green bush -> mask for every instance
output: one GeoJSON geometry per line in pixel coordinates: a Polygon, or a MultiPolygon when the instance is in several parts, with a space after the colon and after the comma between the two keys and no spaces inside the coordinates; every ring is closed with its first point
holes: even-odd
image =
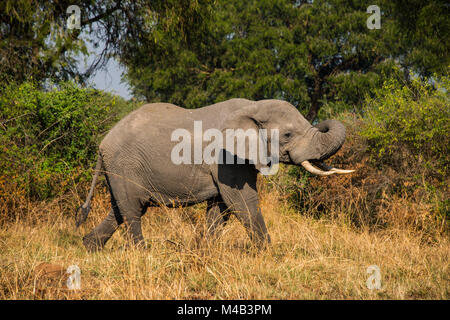
{"type": "Polygon", "coordinates": [[[20,85],[11,84],[3,88],[0,97],[0,175],[9,185],[13,183],[24,190],[30,199],[45,199],[65,191],[74,183],[89,178],[91,171],[86,169],[91,168],[97,156],[97,146],[103,134],[117,121],[118,115],[131,106],[121,98],[90,88],[82,88],[71,82],[62,83],[49,90],[42,90],[34,83],[28,82],[20,85]]]}
{"type": "Polygon", "coordinates": [[[441,232],[447,232],[450,219],[449,200],[448,202],[449,140],[450,130],[449,77],[435,79],[435,85],[430,85],[428,80],[413,79],[411,83],[406,84],[394,78],[384,83],[383,87],[377,90],[372,97],[367,97],[362,114],[345,111],[351,109],[343,102],[333,102],[325,104],[319,115],[322,120],[327,118],[341,120],[347,128],[347,137],[343,148],[327,162],[333,166],[357,170],[350,175],[337,175],[326,177],[311,176],[300,167],[280,165],[280,170],[276,175],[265,178],[269,190],[277,190],[291,207],[306,215],[335,220],[358,227],[381,228],[389,226],[420,231],[426,241],[430,241],[441,232]]]}
{"type": "Polygon", "coordinates": [[[450,80],[448,76],[435,80],[435,86],[430,84],[431,80],[423,80],[416,78],[406,85],[394,78],[384,83],[383,87],[375,92],[375,98],[368,98],[366,102],[364,126],[359,134],[367,138],[370,150],[378,159],[379,163],[391,164],[397,167],[408,166],[413,162],[425,169],[431,175],[442,178],[447,177],[449,169],[450,138],[450,102],[449,98],[450,80]]]}

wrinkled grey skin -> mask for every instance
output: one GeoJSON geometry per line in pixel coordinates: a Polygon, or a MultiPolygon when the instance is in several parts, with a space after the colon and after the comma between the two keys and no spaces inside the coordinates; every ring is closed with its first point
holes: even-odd
{"type": "MultiPolygon", "coordinates": [[[[210,128],[221,129],[279,129],[280,141],[280,162],[297,165],[306,160],[323,160],[331,156],[339,150],[345,139],[345,128],[341,123],[333,120],[325,121],[314,127],[302,116],[296,108],[287,102],[276,100],[251,101],[244,99],[233,99],[191,111],[168,103],[146,104],[128,115],[113,127],[100,144],[97,171],[104,172],[111,195],[112,209],[106,218],[91,232],[83,238],[83,243],[89,251],[102,249],[119,225],[125,221],[135,244],[143,244],[141,217],[149,206],[164,205],[171,207],[198,203],[207,200],[207,227],[211,234],[226,223],[230,213],[235,215],[258,246],[269,243],[270,239],[264,220],[258,205],[258,195],[256,187],[257,171],[253,164],[208,164],[176,165],[171,162],[171,151],[178,141],[171,141],[171,133],[178,128],[184,128],[193,133],[193,120],[203,120],[203,131],[210,128]]],[[[77,216],[77,226],[86,219],[97,174],[94,178],[88,199],[81,209],[82,213],[77,216]]]]}

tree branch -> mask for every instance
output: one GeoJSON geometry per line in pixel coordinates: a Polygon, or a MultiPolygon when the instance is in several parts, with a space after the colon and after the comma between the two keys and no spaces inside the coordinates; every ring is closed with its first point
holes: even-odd
{"type": "Polygon", "coordinates": [[[82,21],[81,20],[81,25],[89,25],[102,19],[105,17],[110,15],[121,8],[121,2],[119,1],[115,6],[96,16],[86,20],[82,21]]]}

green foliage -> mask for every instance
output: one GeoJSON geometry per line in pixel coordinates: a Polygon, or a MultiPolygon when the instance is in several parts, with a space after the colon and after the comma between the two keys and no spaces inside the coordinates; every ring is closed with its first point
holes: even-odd
{"type": "Polygon", "coordinates": [[[449,169],[450,139],[450,102],[449,97],[450,83],[448,75],[443,77],[423,80],[415,77],[409,84],[405,84],[397,79],[386,81],[381,89],[375,91],[375,98],[367,98],[366,109],[367,114],[365,124],[361,131],[361,135],[367,138],[371,150],[382,162],[395,164],[395,161],[405,160],[403,154],[399,157],[403,150],[417,162],[425,161],[428,166],[442,176],[448,175],[449,169]],[[435,87],[429,83],[435,81],[435,87]]]}
{"type": "Polygon", "coordinates": [[[400,65],[405,70],[412,70],[423,76],[441,72],[449,63],[450,33],[449,7],[445,0],[377,1],[381,11],[381,30],[369,30],[366,26],[368,1],[362,0],[349,1],[337,0],[255,0],[249,1],[227,0],[108,0],[102,1],[80,0],[4,0],[0,4],[0,84],[12,81],[76,79],[83,83],[96,70],[104,65],[109,57],[116,57],[126,68],[126,75],[136,96],[152,101],[171,102],[191,109],[235,97],[255,99],[276,98],[287,100],[297,107],[311,120],[315,118],[322,104],[326,102],[343,102],[351,108],[359,109],[366,94],[369,94],[394,72],[393,65],[400,65]],[[87,42],[97,43],[101,39],[104,49],[84,72],[77,68],[80,57],[88,57],[87,42]],[[67,30],[67,8],[74,4],[81,8],[81,30],[67,30]]]}
{"type": "Polygon", "coordinates": [[[311,120],[315,118],[322,104],[326,102],[337,102],[359,111],[367,94],[371,94],[373,89],[381,86],[384,80],[394,75],[403,74],[403,69],[394,69],[398,65],[425,74],[442,70],[448,61],[448,24],[446,20],[429,14],[434,8],[444,16],[449,9],[439,1],[423,2],[416,0],[410,10],[404,10],[408,5],[399,6],[390,1],[381,1],[381,30],[371,30],[366,27],[368,1],[345,1],[339,0],[315,1],[269,0],[239,1],[235,0],[220,0],[215,2],[210,13],[201,16],[197,28],[191,33],[188,42],[178,36],[166,35],[164,26],[149,18],[151,26],[140,39],[140,45],[121,61],[127,66],[127,77],[136,96],[144,97],[149,101],[166,101],[190,108],[195,108],[236,97],[258,100],[270,98],[284,99],[296,106],[311,120]]]}
{"type": "MultiPolygon", "coordinates": [[[[66,21],[68,17],[66,10],[71,3],[63,0],[50,1],[28,0],[6,0],[0,2],[0,57],[0,82],[7,82],[11,81],[22,82],[31,79],[39,80],[47,78],[66,78],[70,76],[74,77],[77,73],[75,56],[79,54],[87,54],[86,43],[77,39],[80,33],[77,29],[73,30],[66,30],[66,21]]],[[[89,9],[88,1],[83,1],[89,9]]],[[[82,7],[82,2],[76,3],[82,7]]]]}
{"type": "Polygon", "coordinates": [[[434,72],[441,75],[446,73],[446,67],[450,65],[450,39],[447,34],[450,34],[450,7],[447,0],[434,0],[430,1],[414,0],[399,0],[395,1],[389,1],[390,10],[390,14],[394,20],[394,27],[393,31],[397,34],[397,42],[402,45],[393,48],[393,54],[398,55],[402,65],[415,71],[424,76],[431,76],[434,72]]]}
{"type": "Polygon", "coordinates": [[[27,82],[20,85],[11,84],[2,90],[0,97],[0,176],[7,177],[8,181],[24,188],[31,198],[44,199],[63,191],[67,190],[70,184],[86,178],[90,175],[90,170],[84,170],[91,167],[96,158],[98,143],[102,135],[117,119],[117,115],[120,111],[129,107],[122,99],[93,89],[81,88],[73,83],[69,82],[62,83],[45,92],[38,88],[35,83],[27,82]]]}
{"type": "Polygon", "coordinates": [[[194,108],[236,97],[248,98],[256,100],[274,98],[288,100],[307,114],[312,104],[315,109],[310,118],[314,118],[320,104],[325,95],[332,99],[342,98],[354,103],[363,97],[365,92],[382,81],[379,75],[380,65],[391,65],[380,58],[386,51],[386,47],[380,46],[382,33],[376,30],[372,32],[366,28],[366,4],[361,0],[351,4],[334,1],[316,1],[312,4],[296,4],[291,1],[266,1],[217,1],[212,15],[203,18],[201,24],[203,32],[195,33],[188,44],[175,37],[160,37],[162,26],[155,24],[131,59],[122,60],[128,68],[127,77],[136,95],[145,97],[149,101],[167,101],[189,108],[194,108]],[[350,77],[342,76],[349,71],[350,77]]]}
{"type": "Polygon", "coordinates": [[[14,81],[20,83],[32,79],[39,81],[50,79],[57,81],[72,79],[82,82],[86,81],[92,73],[103,66],[112,55],[124,59],[133,54],[141,43],[139,39],[144,37],[153,18],[158,19],[158,24],[162,29],[160,36],[177,37],[189,40],[191,34],[198,30],[199,15],[211,0],[180,1],[176,0],[106,0],[100,1],[82,0],[1,0],[0,8],[0,82],[14,81]],[[67,29],[67,22],[69,15],[66,10],[72,5],[77,5],[80,9],[80,29],[67,29]],[[90,66],[84,71],[79,69],[80,58],[88,58],[88,41],[95,46],[100,42],[102,46],[102,53],[94,56],[90,55],[90,66]]]}

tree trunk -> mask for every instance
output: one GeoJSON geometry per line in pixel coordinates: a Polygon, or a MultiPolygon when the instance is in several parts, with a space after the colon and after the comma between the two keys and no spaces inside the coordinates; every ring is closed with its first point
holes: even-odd
{"type": "Polygon", "coordinates": [[[306,117],[307,120],[312,123],[316,118],[319,110],[321,106],[321,104],[319,101],[320,97],[321,99],[322,91],[322,79],[318,77],[316,77],[314,83],[314,90],[311,96],[310,95],[311,102],[311,106],[306,117]]]}
{"type": "Polygon", "coordinates": [[[312,101],[311,106],[309,110],[307,116],[306,114],[306,119],[311,123],[316,119],[318,112],[320,108],[320,103],[317,101],[312,101]]]}

